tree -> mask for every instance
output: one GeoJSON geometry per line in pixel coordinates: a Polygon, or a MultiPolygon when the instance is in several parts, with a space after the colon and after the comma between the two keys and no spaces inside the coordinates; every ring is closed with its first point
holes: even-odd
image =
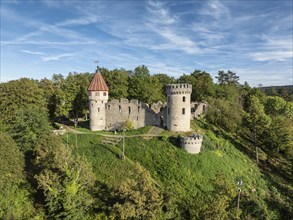
{"type": "Polygon", "coordinates": [[[11,123],[9,125],[7,130],[8,130],[12,137],[18,145],[23,152],[34,149],[37,142],[41,135],[50,132],[50,129],[47,114],[43,108],[40,108],[34,105],[29,105],[24,108],[24,106],[16,112],[11,123]]]}
{"type": "Polygon", "coordinates": [[[54,75],[52,80],[55,85],[55,91],[53,95],[52,99],[54,103],[53,107],[54,117],[57,118],[64,116],[69,118],[70,116],[75,118],[87,113],[88,107],[88,98],[87,89],[89,85],[90,81],[89,82],[91,75],[88,73],[79,74],[77,73],[69,73],[65,80],[62,75],[54,75]]]}
{"type": "Polygon", "coordinates": [[[0,168],[0,219],[31,219],[36,218],[41,216],[41,213],[36,213],[31,200],[29,196],[29,191],[30,187],[25,179],[24,170],[24,155],[19,149],[16,144],[13,140],[9,135],[5,133],[0,131],[0,159],[1,163],[0,168]]]}
{"type": "Polygon", "coordinates": [[[56,87],[53,82],[54,81],[45,78],[45,79],[40,80],[39,84],[38,82],[39,87],[43,90],[45,101],[46,99],[47,107],[50,119],[52,119],[54,118],[54,114],[56,102],[55,102],[56,100],[54,95],[55,93],[56,87]]]}
{"type": "Polygon", "coordinates": [[[229,72],[219,71],[218,70],[218,75],[216,78],[218,79],[218,83],[216,87],[216,94],[217,98],[222,98],[230,101],[239,102],[239,100],[241,97],[239,85],[239,77],[233,72],[229,70],[227,71],[229,72]]]}
{"type": "Polygon", "coordinates": [[[211,99],[209,103],[209,106],[207,115],[207,119],[214,124],[225,129],[226,130],[232,132],[236,132],[239,127],[241,123],[242,117],[241,113],[242,109],[242,105],[233,102],[222,99],[211,99]]]}
{"type": "Polygon", "coordinates": [[[195,85],[193,85],[192,92],[192,96],[193,96],[195,101],[205,101],[209,98],[214,97],[215,93],[215,89],[214,85],[213,80],[210,74],[204,71],[196,70],[190,75],[193,76],[195,79],[195,85]]]}
{"type": "Polygon", "coordinates": [[[286,122],[286,118],[280,116],[278,117],[273,118],[272,122],[268,129],[265,130],[263,134],[263,144],[267,149],[270,155],[272,155],[280,153],[281,151],[284,152],[289,148],[293,146],[290,140],[290,122],[286,122]]]}
{"type": "Polygon", "coordinates": [[[21,107],[25,107],[28,105],[32,104],[40,108],[45,109],[47,104],[45,100],[43,90],[39,88],[37,83],[33,80],[25,78],[21,78],[23,79],[9,81],[9,82],[0,84],[0,94],[1,92],[0,101],[0,107],[1,117],[4,123],[9,124],[12,120],[12,119],[15,114],[21,107]]]}
{"type": "Polygon", "coordinates": [[[239,76],[235,75],[237,74],[231,71],[229,69],[228,72],[220,71],[218,71],[218,76],[216,76],[216,80],[217,78],[218,80],[219,85],[239,85],[239,76]]]}
{"type": "Polygon", "coordinates": [[[168,84],[172,84],[176,83],[176,81],[174,77],[171,77],[166,74],[160,73],[157,74],[155,74],[152,76],[156,81],[157,79],[160,83],[161,92],[160,90],[160,92],[162,97],[164,97],[164,99],[162,101],[164,100],[165,102],[167,98],[166,93],[166,85],[168,84]]]}
{"type": "Polygon", "coordinates": [[[35,163],[39,171],[35,177],[38,184],[38,188],[43,192],[45,206],[49,215],[48,217],[56,219],[88,219],[91,217],[94,200],[91,194],[94,192],[94,186],[95,178],[90,166],[84,159],[77,155],[77,156],[72,155],[71,150],[63,144],[59,137],[50,135],[45,135],[38,143],[36,150],[36,154],[35,163]]]}
{"type": "Polygon", "coordinates": [[[117,201],[114,205],[113,208],[115,215],[120,219],[160,219],[162,212],[162,203],[163,199],[161,194],[159,190],[154,184],[153,180],[150,174],[145,170],[136,162],[136,173],[137,179],[127,179],[126,181],[122,182],[115,192],[114,195],[117,201]]]}
{"type": "Polygon", "coordinates": [[[128,94],[129,94],[128,98],[131,99],[137,99],[146,103],[149,104],[159,101],[164,99],[163,95],[161,92],[161,86],[159,81],[158,78],[151,76],[147,67],[143,65],[142,66],[136,67],[134,71],[130,74],[129,83],[128,94]]]}
{"type": "Polygon", "coordinates": [[[101,73],[103,76],[109,89],[109,95],[110,99],[117,99],[124,98],[128,96],[128,71],[127,71],[124,69],[116,69],[109,71],[108,69],[104,68],[100,68],[101,73]]]}
{"type": "Polygon", "coordinates": [[[257,141],[259,137],[261,138],[262,133],[263,135],[264,130],[268,128],[271,122],[271,120],[269,116],[267,116],[264,110],[264,106],[260,103],[260,101],[257,97],[253,96],[251,96],[249,101],[249,105],[247,110],[244,114],[244,123],[249,129],[252,133],[255,147],[256,155],[256,159],[258,163],[258,152],[257,141]]]}
{"type": "Polygon", "coordinates": [[[229,178],[221,174],[220,173],[215,180],[214,188],[213,192],[207,192],[203,195],[199,195],[195,200],[192,205],[191,216],[197,219],[219,219],[217,220],[226,219],[231,219],[233,215],[232,215],[231,211],[229,212],[232,200],[236,197],[237,192],[233,183],[229,178]]]}
{"type": "Polygon", "coordinates": [[[283,98],[276,96],[271,96],[273,97],[268,97],[265,104],[265,109],[267,114],[275,116],[283,114],[285,110],[286,102],[283,98]]]}

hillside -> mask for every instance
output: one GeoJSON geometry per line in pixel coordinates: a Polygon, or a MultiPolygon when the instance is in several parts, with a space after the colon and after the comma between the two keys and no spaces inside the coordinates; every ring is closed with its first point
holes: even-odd
{"type": "MultiPolygon", "coordinates": [[[[110,192],[120,186],[122,182],[130,178],[136,179],[134,174],[136,163],[138,163],[151,174],[154,184],[162,191],[167,202],[165,206],[166,212],[164,218],[195,219],[199,218],[212,219],[232,218],[236,217],[237,195],[237,181],[243,181],[240,203],[240,210],[242,218],[259,219],[286,219],[293,211],[289,209],[292,199],[286,197],[256,165],[253,160],[242,152],[226,138],[219,137],[214,133],[205,129],[203,121],[192,125],[205,133],[202,152],[198,155],[191,155],[178,147],[178,139],[176,135],[166,131],[162,137],[156,138],[130,137],[131,133],[126,133],[125,144],[126,160],[121,160],[122,146],[122,141],[116,146],[102,143],[105,138],[95,133],[77,134],[78,146],[75,150],[79,154],[84,155],[91,164],[101,187],[110,192]]],[[[70,134],[69,139],[70,145],[75,146],[75,134],[70,134]]],[[[293,193],[291,184],[289,193],[293,193]]]]}

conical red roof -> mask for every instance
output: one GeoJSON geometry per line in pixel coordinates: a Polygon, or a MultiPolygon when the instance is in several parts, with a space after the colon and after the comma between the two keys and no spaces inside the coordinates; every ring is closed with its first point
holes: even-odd
{"type": "Polygon", "coordinates": [[[100,72],[99,73],[99,69],[97,69],[95,74],[88,88],[88,91],[108,91],[108,89],[107,85],[100,72]]]}

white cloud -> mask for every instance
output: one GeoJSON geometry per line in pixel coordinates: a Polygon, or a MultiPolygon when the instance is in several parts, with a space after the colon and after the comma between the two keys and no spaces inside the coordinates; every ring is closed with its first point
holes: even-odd
{"type": "Polygon", "coordinates": [[[37,55],[45,55],[45,53],[41,52],[36,52],[28,50],[22,50],[20,51],[28,54],[37,55]]]}
{"type": "Polygon", "coordinates": [[[250,56],[254,59],[252,60],[259,61],[285,61],[293,58],[293,56],[292,51],[264,51],[266,52],[261,52],[251,53],[250,56]]]}
{"type": "Polygon", "coordinates": [[[251,56],[253,60],[258,61],[291,61],[292,63],[293,55],[293,47],[292,36],[284,37],[275,37],[263,36],[260,38],[264,40],[264,45],[259,48],[260,52],[256,52],[250,53],[250,58],[251,56]]]}
{"type": "Polygon", "coordinates": [[[228,17],[230,16],[230,12],[228,8],[223,3],[218,0],[211,0],[206,2],[208,3],[206,4],[199,10],[199,14],[206,15],[214,18],[217,19],[224,17],[228,17]]]}
{"type": "Polygon", "coordinates": [[[75,19],[69,19],[56,24],[57,27],[74,26],[77,25],[87,25],[95,23],[98,21],[98,16],[96,15],[89,15],[89,16],[77,18],[75,19]]]}
{"type": "Polygon", "coordinates": [[[167,8],[164,8],[164,6],[162,2],[148,1],[149,8],[148,6],[147,8],[148,10],[152,16],[148,18],[152,23],[156,23],[168,25],[173,24],[178,21],[178,17],[175,15],[171,15],[171,14],[167,8]]]}
{"type": "Polygon", "coordinates": [[[156,40],[150,47],[151,49],[168,50],[179,50],[183,51],[188,54],[194,54],[198,51],[196,43],[187,36],[183,36],[179,26],[181,26],[179,18],[175,15],[171,14],[169,10],[165,5],[160,2],[148,1],[149,6],[148,9],[149,13],[145,19],[145,24],[149,31],[153,32],[160,36],[165,42],[160,43],[156,40]]]}
{"type": "Polygon", "coordinates": [[[67,57],[71,57],[75,55],[73,54],[59,54],[61,55],[47,56],[43,56],[41,57],[43,61],[47,62],[48,61],[53,61],[60,60],[62,58],[67,57]]]}

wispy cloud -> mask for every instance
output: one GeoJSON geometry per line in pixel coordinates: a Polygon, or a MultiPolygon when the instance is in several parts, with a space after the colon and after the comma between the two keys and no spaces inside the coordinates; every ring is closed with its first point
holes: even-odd
{"type": "Polygon", "coordinates": [[[44,55],[46,54],[42,52],[38,52],[27,50],[22,50],[20,51],[28,54],[37,55],[44,55]]]}
{"type": "Polygon", "coordinates": [[[228,8],[223,3],[218,0],[209,0],[206,5],[205,3],[202,8],[198,11],[199,14],[206,15],[214,18],[217,19],[224,17],[228,17],[230,16],[230,12],[228,8]]]}
{"type": "Polygon", "coordinates": [[[259,61],[285,61],[293,58],[292,52],[290,51],[268,51],[266,52],[261,52],[251,53],[250,56],[254,59],[252,60],[259,61]]]}
{"type": "Polygon", "coordinates": [[[76,18],[74,19],[69,19],[56,24],[57,27],[76,26],[74,25],[87,25],[95,23],[99,22],[97,21],[99,20],[97,15],[88,15],[88,16],[76,18]]]}
{"type": "Polygon", "coordinates": [[[250,53],[251,58],[256,61],[288,61],[293,59],[293,47],[292,36],[284,37],[274,37],[262,36],[261,39],[263,39],[264,43],[259,49],[261,50],[260,52],[256,52],[250,53]]]}
{"type": "Polygon", "coordinates": [[[59,54],[61,55],[47,56],[43,56],[41,57],[43,61],[47,62],[48,61],[53,61],[60,60],[62,58],[67,57],[71,57],[75,55],[76,54],[59,54]]]}
{"type": "Polygon", "coordinates": [[[148,9],[149,13],[146,19],[145,23],[147,28],[151,31],[155,33],[166,41],[160,44],[155,42],[151,47],[152,49],[171,50],[179,50],[183,51],[188,54],[194,54],[198,51],[196,43],[188,37],[181,34],[180,27],[180,20],[176,15],[172,15],[169,10],[165,5],[160,2],[148,1],[149,6],[148,9]]]}

